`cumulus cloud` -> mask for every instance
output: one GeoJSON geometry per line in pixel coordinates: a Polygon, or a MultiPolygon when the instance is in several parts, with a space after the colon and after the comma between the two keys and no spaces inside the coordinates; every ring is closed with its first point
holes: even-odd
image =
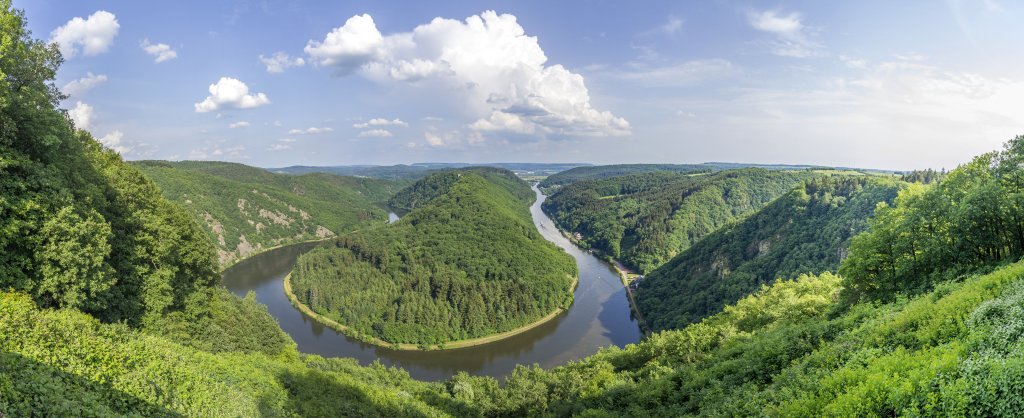
{"type": "Polygon", "coordinates": [[[102,74],[98,75],[88,72],[86,76],[84,77],[70,82],[65,85],[62,90],[65,94],[72,96],[77,96],[83,94],[90,89],[106,81],[107,81],[107,76],[102,74]]]}
{"type": "Polygon", "coordinates": [[[105,147],[123,155],[129,152],[131,149],[122,143],[123,133],[118,130],[114,130],[98,140],[105,147]]]}
{"type": "Polygon", "coordinates": [[[269,151],[277,151],[289,149],[292,147],[287,143],[274,143],[276,144],[272,144],[266,149],[269,151]]]}
{"type": "Polygon", "coordinates": [[[372,129],[365,131],[361,132],[358,136],[362,138],[367,137],[392,137],[393,135],[391,132],[385,129],[372,129]]]}
{"type": "Polygon", "coordinates": [[[752,12],[748,14],[748,21],[752,28],[774,35],[774,39],[765,42],[765,46],[775,55],[799,58],[803,58],[821,55],[822,51],[822,46],[813,41],[808,34],[808,28],[803,24],[801,15],[795,12],[784,15],[771,10],[760,12],[752,12]]]}
{"type": "Polygon", "coordinates": [[[78,17],[69,20],[66,24],[55,29],[51,33],[50,43],[58,43],[62,55],[66,58],[73,58],[79,51],[86,56],[93,56],[107,51],[119,29],[119,25],[114,14],[102,10],[94,13],[85,19],[78,17]]]}
{"type": "Polygon", "coordinates": [[[80,101],[78,101],[73,108],[68,110],[68,114],[77,128],[86,130],[90,128],[94,113],[92,106],[91,106],[80,101]]]}
{"type": "Polygon", "coordinates": [[[335,68],[341,74],[350,73],[376,58],[382,52],[381,47],[384,41],[382,35],[377,29],[371,16],[367,14],[350,17],[343,26],[336,28],[326,35],[323,41],[310,40],[303,51],[312,58],[315,65],[335,68]]]}
{"type": "Polygon", "coordinates": [[[288,132],[290,134],[317,134],[333,132],[335,129],[328,127],[312,127],[305,129],[293,129],[288,132]]]}
{"type": "Polygon", "coordinates": [[[321,41],[308,41],[305,51],[315,66],[331,68],[341,75],[356,73],[380,83],[393,85],[412,84],[445,92],[445,97],[451,97],[450,104],[473,120],[470,126],[482,132],[522,133],[538,136],[568,137],[585,136],[618,136],[631,134],[628,121],[607,112],[594,109],[582,76],[571,72],[560,65],[549,65],[536,37],[528,36],[513,15],[488,11],[461,21],[439,18],[406,32],[383,36],[369,15],[354,16],[332,31],[321,41]]]}
{"type": "Polygon", "coordinates": [[[266,66],[266,71],[270,73],[283,73],[287,68],[296,67],[300,67],[305,65],[305,60],[301,57],[292,57],[284,52],[276,52],[276,53],[268,57],[261,54],[259,57],[260,62],[266,66]]]}
{"type": "Polygon", "coordinates": [[[229,77],[222,77],[218,82],[209,86],[210,95],[201,102],[194,104],[196,112],[203,113],[228,108],[244,109],[257,107],[271,103],[268,97],[263,93],[250,94],[248,86],[243,82],[237,79],[229,77]]]}
{"type": "Polygon", "coordinates": [[[389,120],[385,118],[374,118],[364,123],[357,123],[353,125],[353,128],[360,129],[364,129],[369,127],[390,126],[408,127],[407,123],[399,119],[389,120]]]}
{"type": "Polygon", "coordinates": [[[228,127],[232,129],[249,127],[250,123],[246,121],[240,121],[238,122],[230,123],[228,127]]]}
{"type": "Polygon", "coordinates": [[[154,62],[159,63],[176,58],[178,53],[172,49],[169,45],[161,43],[152,44],[148,39],[144,39],[140,44],[140,47],[148,54],[154,57],[154,62]]]}

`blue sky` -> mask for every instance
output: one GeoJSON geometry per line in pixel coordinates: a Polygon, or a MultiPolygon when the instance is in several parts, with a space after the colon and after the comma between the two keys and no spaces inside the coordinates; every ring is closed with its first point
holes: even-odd
{"type": "Polygon", "coordinates": [[[35,37],[60,43],[67,58],[56,83],[72,96],[64,103],[80,126],[129,159],[215,159],[262,166],[455,162],[506,162],[679,163],[713,161],[820,164],[896,169],[953,167],[1024,132],[1024,30],[1021,3],[999,0],[800,2],[632,2],[610,1],[450,2],[177,1],[173,2],[15,0],[15,7],[24,9],[35,37]]]}

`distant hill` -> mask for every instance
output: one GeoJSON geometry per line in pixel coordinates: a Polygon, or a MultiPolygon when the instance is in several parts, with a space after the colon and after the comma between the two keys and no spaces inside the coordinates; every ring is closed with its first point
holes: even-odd
{"type": "Polygon", "coordinates": [[[296,298],[318,313],[349,327],[358,334],[394,343],[437,345],[452,341],[485,336],[511,330],[533,322],[561,308],[567,308],[572,302],[572,277],[576,275],[576,265],[569,255],[543,238],[533,225],[529,211],[533,197],[528,184],[508,171],[489,168],[452,171],[432,174],[398,195],[396,199],[417,203],[412,211],[393,224],[346,235],[300,257],[290,277],[296,298]]]}
{"type": "Polygon", "coordinates": [[[827,271],[836,272],[848,252],[852,237],[867,228],[868,220],[879,202],[891,204],[904,183],[894,179],[875,176],[844,176],[840,175],[809,180],[748,217],[712,233],[649,274],[639,282],[636,294],[638,305],[649,325],[656,330],[679,328],[708,316],[777,279],[793,279],[802,274],[819,274],[827,271]]]}
{"type": "Polygon", "coordinates": [[[412,210],[425,205],[435,198],[445,195],[460,179],[465,173],[473,173],[485,178],[488,182],[501,187],[518,198],[525,201],[530,201],[535,197],[530,187],[523,187],[523,181],[512,172],[508,170],[489,167],[468,167],[460,169],[437,172],[409,187],[405,188],[388,200],[388,206],[396,209],[407,210],[412,210]]]}
{"type": "Polygon", "coordinates": [[[716,162],[707,162],[699,164],[626,164],[587,166],[574,168],[551,175],[539,183],[539,187],[546,192],[550,192],[555,188],[579,181],[586,180],[597,180],[626,175],[657,172],[700,173],[751,168],[759,168],[767,170],[784,170],[788,171],[799,170],[842,171],[858,172],[868,174],[900,174],[900,172],[883,170],[842,167],[833,167],[813,165],[764,164],[716,162]]]}
{"type": "Polygon", "coordinates": [[[573,163],[490,163],[478,164],[456,163],[418,163],[410,165],[397,165],[387,166],[365,165],[333,166],[296,166],[266,169],[272,172],[290,174],[325,173],[341,175],[387,179],[407,179],[416,180],[434,172],[455,169],[478,166],[494,167],[509,170],[520,176],[527,177],[546,176],[576,167],[588,165],[573,163]]]}
{"type": "Polygon", "coordinates": [[[539,187],[544,190],[558,187],[584,180],[597,180],[626,175],[659,172],[698,173],[712,171],[712,168],[699,164],[685,164],[681,165],[665,164],[621,164],[619,165],[608,165],[577,167],[551,175],[539,183],[539,187]]]}
{"type": "Polygon", "coordinates": [[[545,201],[544,209],[563,230],[581,234],[583,244],[597,249],[642,272],[651,271],[717,229],[760,208],[785,193],[804,180],[822,175],[811,171],[772,171],[764,169],[744,169],[705,174],[689,174],[669,172],[659,172],[613,177],[608,179],[579,181],[562,187],[545,201]]]}
{"type": "Polygon", "coordinates": [[[263,169],[232,163],[197,161],[170,162],[162,161],[138,161],[131,164],[140,169],[158,185],[165,196],[184,206],[201,225],[217,248],[219,263],[224,266],[258,251],[276,246],[309,240],[330,238],[370,224],[385,222],[387,212],[383,208],[387,199],[410,182],[348,177],[319,173],[296,176],[269,172],[263,169]]]}

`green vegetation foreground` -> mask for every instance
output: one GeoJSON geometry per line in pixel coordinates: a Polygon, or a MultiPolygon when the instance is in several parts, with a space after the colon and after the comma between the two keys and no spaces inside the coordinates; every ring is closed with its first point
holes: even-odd
{"type": "Polygon", "coordinates": [[[531,323],[571,304],[576,265],[569,255],[542,237],[533,225],[529,210],[533,195],[528,185],[506,169],[481,168],[432,174],[395,196],[392,201],[413,210],[396,223],[347,235],[299,257],[291,277],[293,291],[299,301],[316,312],[348,327],[355,335],[394,343],[415,344],[427,347],[509,331],[531,323]]]}

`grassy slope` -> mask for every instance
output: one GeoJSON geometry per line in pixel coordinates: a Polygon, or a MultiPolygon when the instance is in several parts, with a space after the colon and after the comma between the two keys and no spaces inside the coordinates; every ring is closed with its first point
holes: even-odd
{"type": "Polygon", "coordinates": [[[319,174],[295,176],[271,173],[262,169],[232,163],[143,161],[133,163],[158,184],[165,196],[185,207],[204,228],[217,247],[221,265],[226,265],[266,248],[303,241],[332,237],[370,224],[384,222],[387,213],[380,207],[385,201],[407,183],[319,174]]]}

